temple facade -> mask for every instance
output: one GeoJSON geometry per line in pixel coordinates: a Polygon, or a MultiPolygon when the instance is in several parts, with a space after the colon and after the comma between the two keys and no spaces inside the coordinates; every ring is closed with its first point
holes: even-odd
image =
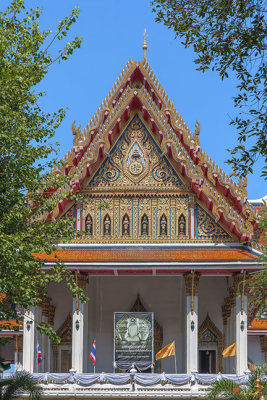
{"type": "MultiPolygon", "coordinates": [[[[37,255],[45,258],[47,268],[51,267],[59,257],[72,272],[90,300],[87,304],[82,304],[77,297],[73,299],[66,283],[50,285],[41,305],[26,312],[23,326],[11,345],[15,361],[20,361],[24,369],[38,375],[40,381],[46,381],[46,390],[69,390],[63,394],[73,395],[73,385],[87,387],[86,396],[105,391],[107,397],[121,383],[116,395],[124,390],[135,391],[134,384],[144,386],[147,381],[152,392],[163,382],[168,383],[164,390],[168,396],[168,386],[180,397],[197,389],[191,382],[206,386],[223,373],[245,379],[249,367],[266,362],[266,319],[255,319],[255,310],[248,310],[245,278],[262,268],[259,258],[260,253],[251,247],[251,242],[258,227],[257,209],[247,201],[246,182],[241,180],[237,184],[216,165],[200,146],[200,125],[196,123],[195,132],[191,132],[173,105],[151,69],[144,54],[144,60],[140,62],[128,61],[116,82],[96,113],[83,131],[72,123],[73,147],[63,159],[62,173],[72,175],[68,191],[80,194],[79,200],[63,199],[48,218],[69,218],[73,236],[71,243],[58,244],[58,249],[50,255],[37,255]],[[176,370],[173,356],[152,363],[145,371],[134,365],[123,370],[114,361],[114,312],[154,312],[154,354],[170,342],[175,342],[176,370]],[[37,333],[35,326],[40,321],[49,323],[61,338],[60,344],[52,343],[47,337],[37,333]],[[223,349],[236,342],[236,356],[222,358],[223,349]],[[90,350],[96,340],[96,367],[90,359],[90,350]],[[37,367],[36,348],[38,342],[44,361],[37,367]]],[[[200,397],[205,393],[198,388],[200,397]]]]}

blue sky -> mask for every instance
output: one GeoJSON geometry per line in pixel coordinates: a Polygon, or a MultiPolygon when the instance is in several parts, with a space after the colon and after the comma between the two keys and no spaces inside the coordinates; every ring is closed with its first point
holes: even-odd
{"type": "MultiPolygon", "coordinates": [[[[71,125],[74,120],[83,128],[97,109],[117,78],[129,58],[137,61],[142,59],[142,44],[144,27],[148,34],[147,40],[148,46],[147,59],[157,77],[177,109],[189,127],[193,131],[196,120],[200,121],[201,129],[200,138],[201,146],[216,163],[229,174],[231,171],[228,165],[224,164],[228,156],[226,149],[234,146],[236,138],[235,130],[228,125],[234,113],[232,97],[235,92],[235,82],[232,78],[222,81],[215,72],[202,73],[195,70],[194,55],[192,49],[186,49],[175,39],[172,31],[154,21],[154,16],[149,0],[25,0],[26,6],[33,7],[38,5],[44,9],[41,19],[41,28],[55,30],[58,22],[71,12],[72,8],[79,6],[81,10],[79,19],[70,31],[69,38],[82,35],[83,41],[82,46],[65,62],[53,65],[39,87],[47,91],[47,95],[42,101],[43,108],[47,111],[54,111],[61,107],[68,107],[67,115],[56,135],[56,140],[61,143],[60,156],[64,155],[72,146],[72,138],[71,125]]],[[[248,197],[256,199],[265,195],[267,191],[267,184],[260,176],[260,161],[252,174],[248,178],[248,197]]],[[[9,1],[5,0],[1,2],[0,9],[4,10],[9,1]]]]}

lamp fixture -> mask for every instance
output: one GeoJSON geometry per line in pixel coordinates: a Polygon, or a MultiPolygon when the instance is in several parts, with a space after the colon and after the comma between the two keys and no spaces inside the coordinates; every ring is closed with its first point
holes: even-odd
{"type": "Polygon", "coordinates": [[[26,326],[28,333],[30,331],[31,323],[29,320],[26,322],[26,326]]]}
{"type": "Polygon", "coordinates": [[[76,329],[78,332],[80,325],[79,324],[79,320],[77,319],[75,323],[76,329]]]}

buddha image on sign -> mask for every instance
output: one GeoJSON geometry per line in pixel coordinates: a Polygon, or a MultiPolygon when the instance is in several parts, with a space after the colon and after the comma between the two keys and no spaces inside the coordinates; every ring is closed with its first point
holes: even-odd
{"type": "Polygon", "coordinates": [[[146,341],[149,335],[149,329],[148,325],[138,318],[133,317],[128,319],[127,324],[127,328],[125,336],[125,340],[132,343],[135,342],[146,341]]]}

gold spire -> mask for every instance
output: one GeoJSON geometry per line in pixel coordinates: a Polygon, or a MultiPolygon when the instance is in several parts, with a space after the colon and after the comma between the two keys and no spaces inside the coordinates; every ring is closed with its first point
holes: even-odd
{"type": "Polygon", "coordinates": [[[146,32],[146,30],[145,28],[143,35],[144,38],[142,47],[143,51],[143,59],[145,62],[147,58],[146,55],[147,48],[148,48],[146,40],[147,36],[148,36],[146,32]]]}

